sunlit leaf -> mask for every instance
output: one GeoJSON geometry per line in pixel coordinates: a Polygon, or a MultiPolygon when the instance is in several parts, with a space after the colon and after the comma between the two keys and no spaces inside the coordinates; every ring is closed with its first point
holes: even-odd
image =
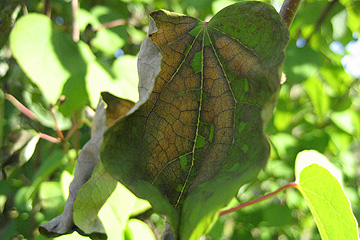
{"type": "MultiPolygon", "coordinates": [[[[105,227],[106,232],[109,239],[117,239],[119,240],[124,239],[125,235],[124,230],[126,229],[130,215],[132,215],[135,210],[138,214],[150,208],[150,204],[145,201],[136,198],[132,193],[119,183],[118,183],[115,190],[100,211],[99,216],[105,227]]],[[[147,237],[142,239],[148,239],[147,237]]]]}
{"type": "Polygon", "coordinates": [[[84,58],[78,45],[70,39],[68,35],[54,28],[50,19],[43,15],[33,13],[23,17],[18,21],[10,36],[10,45],[13,53],[19,64],[31,79],[36,82],[50,100],[55,104],[61,93],[65,94],[68,100],[64,107],[67,114],[83,105],[87,99],[87,95],[85,85],[86,63],[88,60],[84,58]],[[77,94],[70,94],[75,90],[77,94]]]}
{"type": "Polygon", "coordinates": [[[209,229],[220,208],[226,206],[241,185],[253,179],[266,161],[269,153],[269,145],[264,135],[264,127],[270,119],[276,101],[280,83],[280,69],[284,56],[284,50],[288,37],[287,29],[278,14],[270,5],[259,2],[242,2],[224,9],[215,15],[208,23],[183,15],[160,10],[153,12],[150,16],[149,38],[142,45],[139,56],[139,101],[127,115],[119,119],[105,134],[101,157],[106,170],[139,197],[148,200],[155,210],[166,215],[175,233],[182,239],[197,239],[209,229]],[[158,57],[158,50],[162,55],[161,70],[154,83],[160,63],[158,57]]]}
{"type": "MultiPolygon", "coordinates": [[[[124,89],[114,82],[122,79],[114,79],[96,60],[95,56],[87,44],[81,41],[75,43],[66,33],[56,29],[50,19],[43,15],[33,13],[21,18],[12,32],[10,41],[12,51],[19,64],[27,74],[40,88],[54,105],[61,94],[66,96],[66,100],[58,109],[66,116],[70,115],[76,110],[84,106],[87,102],[89,97],[93,107],[95,107],[100,96],[100,91],[107,91],[111,90],[114,94],[121,96],[121,92],[127,93],[124,89]]],[[[113,44],[101,44],[105,45],[109,45],[113,46],[113,44]]],[[[134,79],[135,84],[137,79],[134,79]]]]}
{"type": "Polygon", "coordinates": [[[147,224],[141,221],[136,219],[133,219],[128,222],[128,223],[125,234],[125,239],[128,240],[140,240],[144,239],[149,240],[155,240],[155,237],[151,230],[147,224]]]}
{"type": "Polygon", "coordinates": [[[315,151],[303,151],[297,156],[296,163],[296,180],[299,184],[298,188],[306,200],[317,225],[321,236],[323,240],[339,240],[358,239],[359,235],[357,222],[352,212],[350,204],[341,185],[341,173],[322,155],[315,151]]]}

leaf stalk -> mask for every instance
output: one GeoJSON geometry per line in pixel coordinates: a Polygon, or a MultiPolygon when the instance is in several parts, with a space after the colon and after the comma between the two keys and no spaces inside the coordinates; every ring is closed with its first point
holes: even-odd
{"type": "Polygon", "coordinates": [[[290,188],[296,187],[296,188],[298,187],[298,183],[296,182],[292,182],[287,184],[273,192],[267,194],[263,196],[256,199],[252,200],[248,202],[243,203],[235,207],[220,212],[219,215],[220,216],[236,211],[251,205],[261,202],[270,198],[274,196],[280,192],[290,188]]]}

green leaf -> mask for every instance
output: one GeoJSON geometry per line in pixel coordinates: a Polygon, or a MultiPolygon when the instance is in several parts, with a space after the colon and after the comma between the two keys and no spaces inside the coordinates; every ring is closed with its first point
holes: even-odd
{"type": "Polygon", "coordinates": [[[24,71],[33,81],[37,83],[42,90],[52,103],[55,103],[61,94],[65,95],[68,101],[60,108],[65,115],[69,115],[85,103],[87,99],[85,84],[86,64],[88,60],[84,54],[80,43],[78,44],[71,40],[69,36],[63,32],[56,29],[49,18],[44,15],[32,13],[21,18],[17,23],[10,36],[10,45],[13,54],[24,71]]]}
{"type": "Polygon", "coordinates": [[[8,137],[0,150],[0,164],[1,170],[0,177],[1,181],[11,174],[16,168],[20,167],[30,160],[35,150],[37,144],[40,138],[38,134],[33,130],[27,130],[17,129],[8,134],[8,137]]]}
{"type": "Polygon", "coordinates": [[[128,223],[125,234],[125,240],[139,240],[143,239],[150,240],[155,240],[155,237],[151,230],[147,224],[139,220],[135,219],[131,219],[128,223]]]}
{"type": "MultiPolygon", "coordinates": [[[[94,169],[100,162],[100,158],[99,153],[104,131],[107,130],[105,112],[105,103],[101,100],[96,110],[96,113],[92,125],[92,135],[90,140],[83,147],[79,155],[73,180],[70,185],[69,190],[70,193],[66,202],[63,213],[49,222],[43,224],[39,227],[39,231],[44,235],[48,237],[55,237],[72,232],[74,227],[73,214],[73,208],[78,192],[91,177],[94,169]]],[[[79,212],[79,221],[82,221],[81,214],[87,214],[79,212]]],[[[102,230],[98,236],[103,237],[104,235],[102,230]]],[[[94,216],[90,221],[97,221],[94,223],[99,223],[99,221],[94,220],[94,216]]],[[[88,227],[86,222],[84,222],[85,227],[88,227]]],[[[100,178],[100,183],[104,180],[100,178]]],[[[95,231],[93,234],[97,234],[95,231]]]]}
{"type": "Polygon", "coordinates": [[[151,13],[149,35],[142,45],[139,56],[139,100],[128,114],[120,119],[105,133],[101,156],[105,169],[140,198],[147,199],[156,211],[166,215],[178,239],[197,239],[209,229],[220,208],[226,206],[236,193],[240,186],[254,178],[266,162],[269,154],[269,145],[264,134],[264,128],[271,117],[279,89],[280,81],[280,71],[288,38],[288,32],[279,15],[272,6],[261,2],[242,2],[229,6],[218,13],[208,22],[203,22],[194,18],[161,10],[151,13]],[[160,52],[162,59],[161,63],[158,56],[160,52]]]}
{"type": "Polygon", "coordinates": [[[351,135],[356,135],[360,133],[360,121],[359,117],[357,113],[350,109],[348,109],[342,112],[333,112],[330,117],[333,123],[345,132],[351,135]]]}
{"type": "Polygon", "coordinates": [[[43,182],[40,184],[39,191],[39,196],[38,196],[43,210],[48,213],[51,212],[57,214],[59,214],[59,210],[61,213],[61,209],[65,202],[62,190],[61,185],[59,182],[51,181],[46,181],[48,182],[43,182]],[[61,206],[60,208],[58,207],[61,206]]]}
{"type": "Polygon", "coordinates": [[[138,96],[137,87],[138,79],[136,65],[137,67],[137,60],[135,56],[126,55],[114,61],[114,62],[111,68],[112,75],[107,72],[97,61],[90,63],[87,76],[88,85],[87,86],[89,94],[90,101],[93,107],[97,104],[101,92],[110,91],[120,97],[131,100],[135,102],[138,100],[138,96]]]}
{"type": "MultiPolygon", "coordinates": [[[[124,232],[127,226],[130,217],[135,211],[135,214],[139,214],[147,210],[151,207],[147,201],[141,200],[137,198],[127,189],[122,185],[118,183],[116,188],[99,212],[99,216],[105,227],[106,232],[109,239],[117,239],[119,240],[124,239],[124,232]]],[[[147,239],[146,237],[142,239],[147,239]]]]}
{"type": "Polygon", "coordinates": [[[86,235],[90,235],[95,233],[102,234],[100,235],[106,234],[102,224],[98,217],[98,213],[103,205],[115,189],[117,181],[108,173],[103,168],[102,164],[98,164],[95,168],[92,176],[84,186],[80,190],[77,195],[76,199],[74,203],[73,211],[73,217],[75,225],[81,229],[86,235]]]}
{"type": "Polygon", "coordinates": [[[317,225],[321,236],[323,240],[339,240],[358,239],[359,235],[357,222],[352,212],[350,204],[341,185],[341,173],[322,155],[315,151],[303,151],[297,156],[296,163],[296,180],[299,184],[298,188],[306,200],[317,225]]]}
{"type": "Polygon", "coordinates": [[[341,3],[346,7],[347,13],[347,23],[348,27],[353,31],[351,32],[359,32],[360,30],[360,3],[359,1],[351,0],[340,0],[340,4],[341,3]]]}
{"type": "MultiPolygon", "coordinates": [[[[49,109],[50,104],[44,96],[40,93],[39,89],[28,86],[27,89],[23,94],[26,105],[36,116],[38,121],[44,126],[49,127],[55,129],[55,125],[54,118],[52,114],[49,109]]],[[[60,130],[68,130],[72,127],[72,123],[70,118],[65,118],[59,111],[55,111],[55,117],[57,121],[58,126],[60,130]]]]}
{"type": "Polygon", "coordinates": [[[314,76],[314,77],[309,78],[304,84],[306,90],[314,108],[314,112],[320,117],[323,118],[328,113],[329,109],[329,98],[325,91],[324,86],[322,82],[319,78],[314,76]]]}
{"type": "MultiPolygon", "coordinates": [[[[46,158],[36,173],[33,174],[31,181],[31,186],[29,187],[28,198],[32,198],[41,183],[52,174],[61,166],[66,164],[67,163],[67,159],[63,150],[56,150],[46,158]]],[[[76,156],[76,155],[75,151],[69,151],[68,154],[70,156],[76,156]]]]}
{"type": "Polygon", "coordinates": [[[286,50],[286,61],[284,65],[284,72],[287,78],[287,83],[297,83],[302,82],[311,77],[316,73],[323,63],[321,56],[318,52],[314,51],[311,47],[306,46],[302,48],[298,48],[294,43],[290,43],[286,50]]]}
{"type": "MultiPolygon", "coordinates": [[[[98,49],[109,56],[113,56],[116,50],[123,47],[125,43],[125,39],[128,37],[125,31],[125,26],[119,26],[111,28],[105,28],[98,30],[96,36],[91,43],[94,48],[98,49]]],[[[102,5],[95,5],[91,10],[91,15],[95,16],[99,23],[106,23],[120,19],[122,19],[125,17],[121,13],[121,9],[111,9],[110,7],[102,5]]]]}

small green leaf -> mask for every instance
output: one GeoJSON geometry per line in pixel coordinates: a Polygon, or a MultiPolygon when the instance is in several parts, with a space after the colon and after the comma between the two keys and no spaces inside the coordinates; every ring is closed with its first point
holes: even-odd
{"type": "Polygon", "coordinates": [[[341,240],[358,239],[359,235],[357,222],[352,212],[350,204],[340,183],[341,181],[341,173],[322,155],[315,151],[303,151],[297,156],[296,163],[296,178],[299,185],[298,188],[306,200],[317,225],[321,236],[323,240],[341,240]]]}

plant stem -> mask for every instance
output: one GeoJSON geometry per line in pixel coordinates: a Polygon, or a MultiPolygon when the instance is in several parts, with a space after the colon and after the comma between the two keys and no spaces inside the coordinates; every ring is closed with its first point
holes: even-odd
{"type": "Polygon", "coordinates": [[[94,31],[98,31],[106,28],[112,28],[118,26],[119,26],[127,24],[127,21],[123,19],[118,19],[110,22],[104,23],[98,26],[94,29],[94,31]]]}
{"type": "Polygon", "coordinates": [[[83,123],[85,122],[81,119],[82,120],[77,121],[66,135],[64,141],[67,142],[70,138],[77,130],[82,123],[83,123]]]}
{"type": "Polygon", "coordinates": [[[219,215],[220,216],[236,211],[243,208],[268,199],[274,196],[280,192],[285,190],[289,188],[295,187],[299,186],[297,182],[291,182],[273,192],[267,194],[261,197],[248,202],[246,202],[235,207],[220,212],[219,215]]]}
{"type": "Polygon", "coordinates": [[[280,14],[284,22],[289,29],[291,25],[299,7],[301,2],[301,0],[284,0],[283,4],[280,11],[280,14]]]}
{"type": "Polygon", "coordinates": [[[50,106],[50,111],[52,115],[54,122],[54,126],[58,136],[61,140],[64,140],[64,136],[58,124],[55,113],[55,110],[52,104],[50,106]]]}
{"type": "Polygon", "coordinates": [[[25,115],[31,119],[34,120],[38,119],[37,118],[35,114],[21,103],[13,96],[10,94],[5,93],[5,99],[7,99],[9,101],[19,110],[25,115]]]}
{"type": "Polygon", "coordinates": [[[45,15],[49,18],[51,17],[51,0],[45,0],[44,3],[44,9],[43,11],[45,15]]]}
{"type": "Polygon", "coordinates": [[[61,142],[62,141],[58,139],[43,133],[39,133],[40,138],[44,139],[50,142],[55,143],[57,144],[61,142]]]}
{"type": "Polygon", "coordinates": [[[22,10],[24,15],[27,15],[28,14],[28,10],[26,6],[26,0],[23,0],[21,3],[22,10]]]}
{"type": "Polygon", "coordinates": [[[72,5],[72,37],[73,41],[78,42],[80,38],[80,30],[78,24],[78,17],[79,1],[77,0],[73,0],[71,1],[72,5]]]}

